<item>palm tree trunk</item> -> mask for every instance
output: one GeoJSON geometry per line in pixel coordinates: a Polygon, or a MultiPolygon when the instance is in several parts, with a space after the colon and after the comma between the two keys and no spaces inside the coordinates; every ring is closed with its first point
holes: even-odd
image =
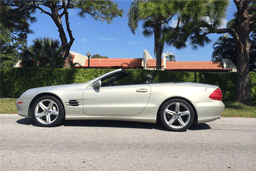
{"type": "Polygon", "coordinates": [[[156,20],[156,24],[154,33],[155,41],[154,39],[155,43],[155,47],[154,51],[157,63],[156,61],[156,69],[159,70],[161,69],[161,56],[162,50],[160,49],[164,49],[161,46],[161,41],[160,43],[161,35],[161,20],[156,20]]]}

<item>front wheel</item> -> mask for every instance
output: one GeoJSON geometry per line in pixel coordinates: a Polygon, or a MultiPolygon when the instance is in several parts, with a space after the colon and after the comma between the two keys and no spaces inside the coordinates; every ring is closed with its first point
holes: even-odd
{"type": "Polygon", "coordinates": [[[161,106],[159,115],[160,121],[164,127],[168,129],[168,130],[177,131],[183,131],[187,129],[193,124],[194,118],[194,112],[193,108],[187,101],[180,99],[172,99],[167,101],[161,106]]]}
{"type": "Polygon", "coordinates": [[[60,124],[64,119],[64,109],[62,103],[56,98],[52,96],[43,96],[38,99],[35,102],[32,109],[33,114],[33,118],[36,123],[41,126],[47,127],[56,126],[60,124]]]}

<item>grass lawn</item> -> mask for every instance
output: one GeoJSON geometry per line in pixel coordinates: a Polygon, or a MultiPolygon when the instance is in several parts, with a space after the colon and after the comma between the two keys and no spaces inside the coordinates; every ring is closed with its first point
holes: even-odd
{"type": "Polygon", "coordinates": [[[0,114],[10,114],[17,113],[17,111],[16,107],[15,102],[17,99],[18,98],[0,98],[0,114]]]}
{"type": "Polygon", "coordinates": [[[225,107],[225,109],[221,116],[224,117],[237,117],[235,116],[242,117],[256,117],[256,102],[254,101],[249,104],[247,104],[236,102],[228,101],[224,101],[225,107]]]}
{"type": "MultiPolygon", "coordinates": [[[[225,108],[224,112],[222,113],[222,117],[256,117],[256,103],[255,101],[249,104],[245,104],[236,102],[228,101],[224,101],[226,107],[225,108]]],[[[0,98],[0,114],[10,114],[17,113],[17,110],[15,104],[16,98],[0,98]]]]}

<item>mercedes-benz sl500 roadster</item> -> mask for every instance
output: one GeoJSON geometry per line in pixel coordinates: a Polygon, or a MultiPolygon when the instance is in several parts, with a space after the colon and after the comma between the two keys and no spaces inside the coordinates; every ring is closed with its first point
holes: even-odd
{"type": "Polygon", "coordinates": [[[117,81],[129,75],[124,69],[117,69],[84,83],[42,87],[30,89],[26,91],[17,99],[16,104],[19,115],[30,118],[33,118],[36,123],[41,126],[53,126],[60,125],[64,119],[67,120],[112,120],[133,121],[155,123],[158,121],[168,130],[179,131],[185,130],[193,124],[202,123],[219,119],[225,107],[222,101],[222,93],[218,86],[205,84],[191,83],[177,83],[173,82],[165,83],[157,83],[153,82],[153,77],[149,73],[145,77],[145,82],[140,84],[134,84],[120,85],[117,81]]]}

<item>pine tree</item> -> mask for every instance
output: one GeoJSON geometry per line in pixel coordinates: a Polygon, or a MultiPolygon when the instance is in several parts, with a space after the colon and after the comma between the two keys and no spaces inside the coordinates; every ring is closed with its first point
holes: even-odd
{"type": "Polygon", "coordinates": [[[191,8],[187,14],[188,18],[192,18],[183,24],[185,28],[190,28],[191,32],[189,35],[182,34],[183,36],[188,37],[192,40],[191,42],[195,47],[199,46],[203,46],[205,42],[209,41],[208,35],[214,33],[222,34],[225,33],[229,33],[234,39],[236,43],[237,69],[237,76],[236,93],[237,101],[242,102],[251,102],[250,94],[249,79],[250,55],[250,51],[252,44],[249,40],[249,36],[256,27],[256,2],[252,0],[232,0],[235,4],[237,9],[237,13],[231,28],[229,24],[227,28],[219,28],[220,22],[222,17],[224,17],[224,13],[226,8],[226,1],[213,0],[210,4],[201,5],[201,6],[196,5],[192,8],[200,9],[200,13],[194,13],[191,8]],[[223,11],[220,13],[218,12],[223,11]]]}
{"type": "MultiPolygon", "coordinates": [[[[252,43],[249,39],[249,35],[256,27],[256,2],[252,0],[233,0],[237,9],[237,14],[234,20],[235,27],[220,28],[221,21],[225,16],[229,0],[206,0],[202,1],[194,0],[187,1],[179,0],[161,0],[157,1],[149,0],[134,0],[131,6],[128,14],[129,18],[128,24],[131,30],[137,28],[140,20],[146,21],[150,17],[152,22],[157,21],[159,22],[154,27],[156,32],[154,33],[155,39],[155,47],[160,47],[158,43],[165,43],[173,46],[177,48],[181,48],[186,47],[187,42],[190,41],[190,43],[195,49],[212,41],[208,37],[209,34],[215,33],[219,34],[228,33],[234,37],[237,46],[236,56],[237,54],[237,92],[236,90],[237,101],[242,102],[251,102],[249,83],[249,70],[250,62],[249,55],[252,43]],[[172,17],[176,15],[177,23],[173,26],[169,24],[169,20],[175,19],[172,17]],[[163,28],[160,21],[166,21],[166,27],[163,28]],[[164,19],[157,20],[159,16],[164,16],[164,19]],[[157,4],[159,2],[163,5],[157,4]]],[[[161,61],[161,55],[157,52],[156,56],[158,61],[161,61]]],[[[157,66],[159,70],[159,62],[158,62],[157,66]]]]}
{"type": "Polygon", "coordinates": [[[29,29],[28,19],[29,20],[34,23],[35,19],[35,18],[30,16],[30,14],[34,12],[35,10],[26,7],[25,5],[26,3],[23,4],[19,1],[3,0],[0,7],[1,15],[0,26],[1,30],[0,39],[0,52],[1,58],[0,67],[13,67],[16,62],[17,62],[19,54],[19,51],[23,49],[26,45],[26,41],[27,35],[28,34],[32,33],[32,30],[29,29]]]}
{"type": "Polygon", "coordinates": [[[100,0],[102,1],[94,0],[39,0],[33,1],[19,1],[26,3],[27,8],[38,9],[42,13],[48,15],[54,22],[58,29],[60,39],[63,52],[62,56],[64,63],[64,67],[71,68],[70,56],[69,52],[72,45],[75,39],[73,36],[69,20],[69,16],[68,9],[79,9],[80,11],[79,15],[83,17],[87,14],[91,16],[96,20],[107,21],[109,24],[116,17],[122,16],[124,10],[119,10],[117,4],[111,0],[100,0]],[[66,28],[64,26],[62,22],[62,17],[64,17],[65,24],[66,28]],[[68,34],[67,36],[65,30],[66,29],[68,34]]]}

